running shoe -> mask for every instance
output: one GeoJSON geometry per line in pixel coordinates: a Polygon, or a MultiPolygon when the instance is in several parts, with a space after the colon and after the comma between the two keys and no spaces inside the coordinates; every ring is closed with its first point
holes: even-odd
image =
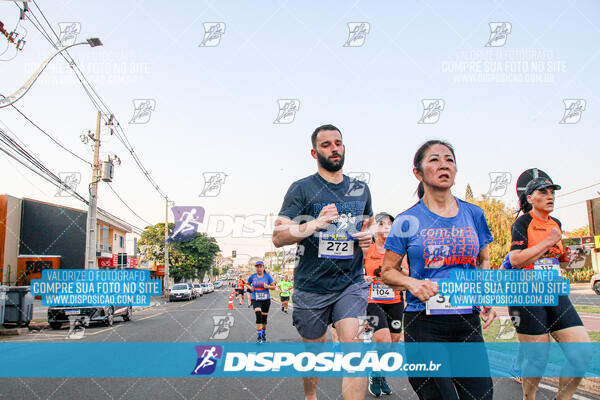
{"type": "Polygon", "coordinates": [[[379,384],[383,395],[390,395],[392,394],[392,390],[387,383],[385,377],[381,377],[380,379],[379,377],[379,384]]]}
{"type": "Polygon", "coordinates": [[[257,344],[261,344],[263,342],[262,337],[258,337],[256,342],[257,344]]]}
{"type": "Polygon", "coordinates": [[[368,390],[371,395],[375,397],[380,397],[382,393],[382,391],[380,385],[380,378],[376,377],[369,377],[368,380],[368,390]]]}
{"type": "Polygon", "coordinates": [[[522,384],[521,370],[514,366],[511,369],[510,373],[514,380],[520,384],[522,384]]]}

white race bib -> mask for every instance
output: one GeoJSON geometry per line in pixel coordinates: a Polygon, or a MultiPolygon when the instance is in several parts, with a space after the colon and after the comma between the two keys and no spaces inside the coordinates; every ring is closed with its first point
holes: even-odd
{"type": "Polygon", "coordinates": [[[383,283],[372,283],[370,292],[371,300],[395,300],[395,295],[394,290],[390,287],[383,283]]]}
{"type": "Polygon", "coordinates": [[[537,270],[554,270],[558,271],[558,276],[561,276],[561,273],[559,261],[557,258],[541,258],[534,262],[534,269],[537,270]]]}
{"type": "Polygon", "coordinates": [[[268,296],[268,293],[264,292],[256,292],[256,300],[267,300],[268,296]]]}
{"type": "Polygon", "coordinates": [[[318,256],[320,258],[343,259],[352,259],[354,254],[354,240],[345,233],[337,234],[320,233],[319,237],[318,256]]]}
{"type": "Polygon", "coordinates": [[[444,296],[437,294],[427,300],[426,305],[426,315],[437,315],[460,314],[468,314],[472,313],[472,306],[452,306],[450,303],[450,296],[444,296]]]}

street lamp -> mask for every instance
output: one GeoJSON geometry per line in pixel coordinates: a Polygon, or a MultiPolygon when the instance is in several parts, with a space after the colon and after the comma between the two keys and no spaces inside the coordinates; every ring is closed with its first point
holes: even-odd
{"type": "Polygon", "coordinates": [[[102,41],[98,38],[90,38],[85,41],[66,46],[57,50],[47,59],[43,62],[37,70],[24,85],[11,95],[0,99],[0,108],[4,108],[13,104],[22,98],[28,91],[50,62],[60,53],[72,47],[85,44],[88,44],[92,47],[102,46],[102,41]]]}

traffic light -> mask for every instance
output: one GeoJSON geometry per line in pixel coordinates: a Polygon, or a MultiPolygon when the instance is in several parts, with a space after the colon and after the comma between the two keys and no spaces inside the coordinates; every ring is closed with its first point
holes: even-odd
{"type": "Polygon", "coordinates": [[[237,255],[236,251],[237,250],[232,250],[232,258],[236,258],[236,253],[237,255]]]}

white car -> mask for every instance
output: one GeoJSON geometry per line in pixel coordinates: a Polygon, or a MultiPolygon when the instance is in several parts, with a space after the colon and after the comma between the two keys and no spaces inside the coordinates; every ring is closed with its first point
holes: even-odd
{"type": "Polygon", "coordinates": [[[201,284],[206,293],[210,293],[214,292],[214,288],[212,284],[212,283],[205,282],[201,284]]]}
{"type": "Polygon", "coordinates": [[[202,296],[205,292],[201,284],[199,283],[194,283],[193,286],[195,291],[198,296],[202,296]]]}
{"type": "Polygon", "coordinates": [[[169,295],[169,302],[176,300],[190,300],[194,297],[193,290],[189,285],[185,283],[175,284],[172,288],[169,295]]]}
{"type": "Polygon", "coordinates": [[[596,294],[600,295],[600,274],[596,274],[591,277],[590,282],[591,287],[595,292],[596,294]]]}

